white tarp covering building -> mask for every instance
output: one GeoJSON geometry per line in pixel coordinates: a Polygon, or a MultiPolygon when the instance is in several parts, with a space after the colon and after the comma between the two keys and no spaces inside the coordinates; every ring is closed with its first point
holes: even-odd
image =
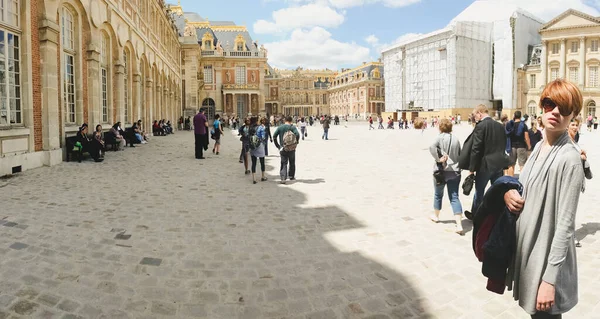
{"type": "Polygon", "coordinates": [[[386,111],[407,110],[413,107],[428,110],[436,110],[460,108],[470,108],[482,103],[495,108],[513,108],[516,104],[516,70],[523,64],[527,64],[529,46],[539,43],[540,39],[538,31],[542,24],[541,20],[518,8],[499,1],[476,1],[450,22],[446,28],[398,44],[382,52],[384,65],[386,72],[386,111]]]}

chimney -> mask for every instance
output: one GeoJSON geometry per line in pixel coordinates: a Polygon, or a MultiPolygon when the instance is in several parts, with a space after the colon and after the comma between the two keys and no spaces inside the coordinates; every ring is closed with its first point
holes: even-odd
{"type": "Polygon", "coordinates": [[[363,65],[367,64],[365,63],[367,62],[362,62],[363,65]]]}

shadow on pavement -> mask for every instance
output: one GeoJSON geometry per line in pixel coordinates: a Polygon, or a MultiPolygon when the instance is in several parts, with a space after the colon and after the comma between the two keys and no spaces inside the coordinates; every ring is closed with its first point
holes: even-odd
{"type": "MultiPolygon", "coordinates": [[[[280,185],[273,180],[253,185],[238,161],[239,151],[237,139],[225,133],[222,154],[200,164],[193,157],[193,134],[185,132],[165,139],[155,139],[147,146],[119,153],[100,165],[65,163],[59,166],[28,171],[14,181],[16,187],[5,187],[0,194],[7,219],[28,227],[3,227],[0,239],[0,293],[8,295],[8,302],[0,304],[0,314],[23,314],[34,317],[48,311],[61,316],[68,311],[87,317],[135,317],[144,318],[171,316],[182,318],[426,318],[430,315],[414,282],[403,275],[354,251],[341,251],[326,239],[326,234],[366,227],[335,205],[306,208],[307,196],[290,186],[280,185]],[[97,184],[93,192],[80,192],[75,199],[69,182],[76,175],[78,181],[95,181],[101,173],[105,181],[136,181],[136,191],[124,197],[122,189],[110,183],[97,184]],[[28,297],[49,291],[68,308],[46,307],[47,301],[28,297]],[[135,169],[122,163],[136,163],[135,169]]],[[[324,180],[297,180],[310,184],[324,180]]]]}
{"type": "Polygon", "coordinates": [[[575,238],[576,238],[578,242],[586,238],[587,236],[594,235],[599,231],[600,231],[600,223],[584,223],[580,228],[575,231],[575,238]]]}

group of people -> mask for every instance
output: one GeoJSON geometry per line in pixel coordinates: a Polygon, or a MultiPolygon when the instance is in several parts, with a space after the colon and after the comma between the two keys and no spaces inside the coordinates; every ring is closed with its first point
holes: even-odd
{"type": "MultiPolygon", "coordinates": [[[[83,123],[76,134],[76,142],[75,146],[77,151],[89,153],[92,159],[96,162],[102,162],[104,159],[108,140],[101,124],[96,125],[94,132],[90,135],[89,132],[88,123],[83,123]]],[[[131,147],[135,147],[135,144],[145,144],[149,142],[149,137],[142,127],[142,121],[140,120],[133,123],[131,127],[123,130],[121,122],[115,123],[108,131],[112,135],[110,143],[116,145],[116,150],[122,151],[128,143],[131,147]]]]}
{"type": "Polygon", "coordinates": [[[174,131],[170,121],[168,121],[164,119],[160,120],[154,120],[152,127],[153,131],[153,135],[158,136],[164,136],[170,134],[174,134],[174,131]]]}
{"type": "Polygon", "coordinates": [[[436,164],[435,177],[443,176],[441,181],[435,178],[433,214],[430,219],[438,223],[445,188],[447,189],[456,223],[456,231],[462,235],[462,208],[458,193],[461,180],[461,169],[470,171],[463,185],[463,192],[468,193],[473,185],[475,190],[471,211],[465,211],[465,215],[474,222],[473,249],[484,266],[483,274],[489,277],[487,289],[502,294],[506,283],[521,307],[534,318],[558,318],[577,304],[577,275],[574,232],[579,196],[584,190],[584,180],[592,178],[586,152],[578,146],[578,133],[581,121],[578,117],[584,103],[578,86],[560,78],[548,84],[541,95],[539,105],[542,115],[533,121],[529,130],[520,112],[515,112],[513,120],[502,123],[491,118],[485,104],[474,108],[471,119],[475,129],[462,145],[452,134],[452,122],[446,119],[439,121],[440,134],[429,149],[436,164]],[[500,267],[501,278],[493,278],[489,275],[498,269],[486,268],[486,261],[494,267],[500,267]],[[516,162],[522,167],[518,180],[511,176],[516,162]],[[508,252],[507,254],[493,255],[497,251],[508,252]],[[485,193],[488,182],[493,186],[485,193]]]}

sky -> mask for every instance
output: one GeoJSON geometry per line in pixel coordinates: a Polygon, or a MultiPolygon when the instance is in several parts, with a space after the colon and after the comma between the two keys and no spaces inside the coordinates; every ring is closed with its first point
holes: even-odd
{"type": "MultiPolygon", "coordinates": [[[[181,0],[181,4],[185,12],[194,12],[212,21],[232,21],[239,25],[246,26],[253,39],[268,48],[268,63],[277,68],[293,69],[297,67],[336,70],[358,66],[363,62],[376,61],[381,55],[381,50],[402,41],[443,28],[457,15],[475,1],[471,0],[217,0],[211,1],[181,0]]],[[[600,17],[600,0],[499,0],[503,3],[515,4],[546,22],[570,8],[582,11],[595,17],[600,17]]]]}

